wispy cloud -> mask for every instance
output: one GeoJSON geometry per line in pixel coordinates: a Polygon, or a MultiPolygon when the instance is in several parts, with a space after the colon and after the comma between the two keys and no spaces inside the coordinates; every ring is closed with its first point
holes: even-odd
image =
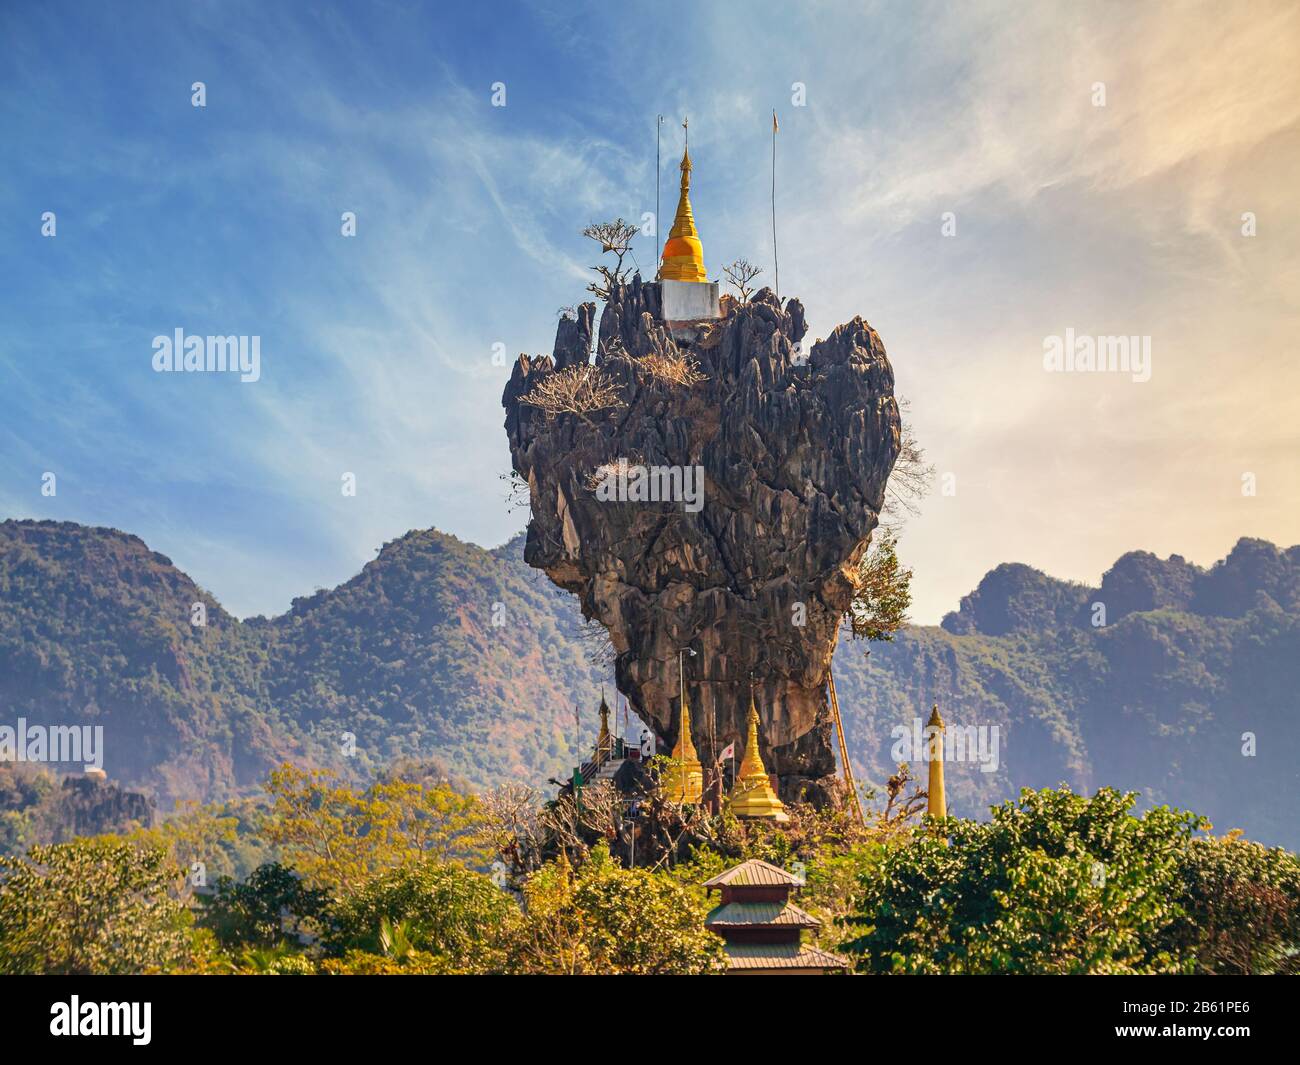
{"type": "MultiPolygon", "coordinates": [[[[932,496],[902,545],[917,573],[917,617],[936,620],[993,565],[1012,558],[1087,580],[1125,549],[1145,547],[1211,561],[1242,533],[1300,540],[1293,401],[1300,379],[1291,339],[1300,325],[1300,223],[1291,203],[1300,150],[1300,70],[1290,54],[1300,31],[1295,5],[761,4],[741,18],[718,6],[675,3],[638,11],[532,3],[502,12],[437,13],[396,5],[302,11],[247,3],[133,10],[108,18],[99,8],[7,10],[2,17],[10,63],[0,109],[13,151],[0,185],[0,229],[9,289],[1,322],[0,501],[8,511],[117,523],[175,557],[237,613],[281,611],[293,595],[349,577],[382,541],[431,523],[485,544],[504,540],[522,520],[507,513],[497,476],[507,465],[494,344],[514,355],[549,349],[556,308],[582,300],[591,253],[578,233],[587,221],[653,210],[655,113],[664,113],[663,211],[673,210],[681,115],[690,114],[696,210],[711,271],[740,255],[770,267],[770,109],[781,112],[777,195],[784,293],[804,298],[815,336],[860,313],[881,331],[933,461],[958,479],[955,497],[932,496]],[[165,378],[148,370],[149,338],[173,328],[262,335],[265,373],[260,383],[165,378]],[[1065,329],[1153,336],[1155,372],[1149,384],[1042,373],[1042,338],[1065,329]],[[69,487],[55,503],[39,497],[39,469],[56,464],[69,487]],[[42,242],[32,221],[45,209],[59,210],[60,237],[42,242]],[[1247,502],[1233,488],[1244,468],[1260,475],[1261,495],[1247,502]],[[189,107],[191,81],[209,82],[209,108],[189,107]],[[492,108],[490,85],[505,80],[510,104],[492,108]],[[339,235],[345,210],[357,212],[358,236],[339,235]],[[358,475],[357,498],[340,494],[342,473],[358,475]],[[1240,235],[1245,211],[1258,215],[1258,237],[1240,235]],[[956,215],[956,236],[940,235],[942,212],[956,215]],[[791,106],[793,83],[805,86],[807,107],[791,106]],[[1092,106],[1095,82],[1106,84],[1106,107],[1092,106]]],[[[642,240],[636,252],[648,267],[656,242],[642,240]]]]}

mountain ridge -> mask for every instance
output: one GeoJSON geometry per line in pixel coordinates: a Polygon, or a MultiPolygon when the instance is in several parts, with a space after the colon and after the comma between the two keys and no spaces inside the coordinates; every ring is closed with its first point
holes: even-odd
{"type": "MultiPolygon", "coordinates": [[[[0,521],[0,722],[104,723],[110,774],[159,795],[161,811],[170,799],[217,799],[254,790],[272,765],[290,759],[364,777],[399,755],[439,759],[477,788],[511,780],[541,785],[566,771],[595,736],[595,708],[607,670],[591,664],[576,601],[522,562],[522,535],[488,550],[436,530],[414,530],[389,542],[350,581],[295,599],[285,614],[238,620],[159,552],[133,534],[71,522],[0,521]],[[206,604],[206,626],[189,623],[194,602],[206,604]],[[357,753],[344,754],[345,733],[352,733],[357,753]]],[[[1123,554],[1095,587],[1056,579],[1019,563],[995,567],[939,626],[910,626],[888,645],[840,641],[834,664],[851,756],[861,780],[880,785],[893,770],[893,730],[940,701],[950,722],[1000,728],[1000,771],[988,774],[971,764],[948,766],[950,802],[957,813],[977,814],[1025,786],[1122,787],[1208,814],[1222,829],[1239,826],[1265,842],[1298,846],[1293,795],[1300,794],[1297,692],[1300,688],[1300,550],[1244,537],[1221,562],[1206,568],[1140,551],[1123,554]],[[1256,754],[1241,754],[1247,732],[1255,736],[1256,754]],[[1104,624],[1094,624],[1098,602],[1106,606],[1104,624]]]]}

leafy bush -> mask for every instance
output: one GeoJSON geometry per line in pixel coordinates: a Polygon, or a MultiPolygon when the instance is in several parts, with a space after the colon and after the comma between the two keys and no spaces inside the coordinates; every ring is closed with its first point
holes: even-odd
{"type": "Polygon", "coordinates": [[[178,872],[169,865],[162,850],[138,848],[118,839],[79,839],[72,842],[32,848],[27,858],[0,857],[0,973],[114,975],[164,970],[184,963],[190,954],[190,916],[177,894],[178,872]]]}
{"type": "Polygon", "coordinates": [[[505,943],[517,920],[518,908],[513,898],[495,885],[488,877],[453,863],[441,863],[431,860],[414,867],[396,869],[375,877],[354,894],[341,901],[333,912],[333,926],[326,940],[331,954],[345,955],[354,950],[374,954],[393,953],[390,934],[388,943],[383,942],[385,921],[390,928],[402,924],[401,936],[415,950],[433,956],[444,972],[479,973],[498,971],[504,966],[505,943]]]}
{"type": "Polygon", "coordinates": [[[219,879],[210,898],[200,897],[199,925],[212,930],[221,946],[228,947],[240,944],[261,947],[273,947],[307,920],[320,918],[331,900],[327,892],[306,887],[300,875],[279,863],[267,863],[258,867],[245,882],[238,882],[226,875],[219,879]]]}
{"type": "Polygon", "coordinates": [[[885,973],[1143,973],[1190,971],[1195,958],[1174,933],[1184,914],[1178,902],[1183,866],[1194,831],[1205,824],[1194,815],[1161,807],[1135,818],[1131,813],[1136,797],[1106,788],[1086,799],[1063,789],[1022,792],[1019,801],[994,808],[990,823],[948,819],[933,824],[909,845],[888,851],[877,871],[864,872],[859,910],[847,922],[863,931],[841,948],[858,957],[858,971],[885,973]]]}
{"type": "Polygon", "coordinates": [[[524,888],[525,912],[523,927],[513,941],[513,965],[516,972],[572,975],[589,974],[699,974],[720,971],[722,964],[722,939],[703,928],[705,909],[695,894],[672,877],[642,869],[625,869],[611,858],[603,843],[592,851],[588,861],[575,873],[565,856],[531,875],[524,888]]]}

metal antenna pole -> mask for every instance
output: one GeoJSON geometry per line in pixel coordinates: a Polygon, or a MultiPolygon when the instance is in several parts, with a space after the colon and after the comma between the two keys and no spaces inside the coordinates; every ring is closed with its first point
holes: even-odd
{"type": "Polygon", "coordinates": [[[664,116],[660,113],[657,117],[656,130],[656,206],[654,226],[654,238],[656,242],[656,271],[655,280],[659,281],[661,265],[661,257],[659,251],[662,247],[662,243],[659,239],[660,213],[661,147],[661,130],[664,116]]]}
{"type": "Polygon", "coordinates": [[[775,293],[779,303],[779,260],[777,252],[777,236],[775,206],[775,174],[776,152],[776,138],[778,126],[776,113],[773,109],[772,148],[771,201],[772,205],[772,225],[775,279],[774,277],[775,293]]]}

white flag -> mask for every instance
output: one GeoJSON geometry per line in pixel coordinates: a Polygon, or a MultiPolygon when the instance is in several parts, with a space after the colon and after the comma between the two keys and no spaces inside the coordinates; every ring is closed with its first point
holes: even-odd
{"type": "Polygon", "coordinates": [[[735,743],[734,741],[725,748],[723,750],[719,756],[719,761],[730,758],[734,759],[735,753],[735,743]]]}

